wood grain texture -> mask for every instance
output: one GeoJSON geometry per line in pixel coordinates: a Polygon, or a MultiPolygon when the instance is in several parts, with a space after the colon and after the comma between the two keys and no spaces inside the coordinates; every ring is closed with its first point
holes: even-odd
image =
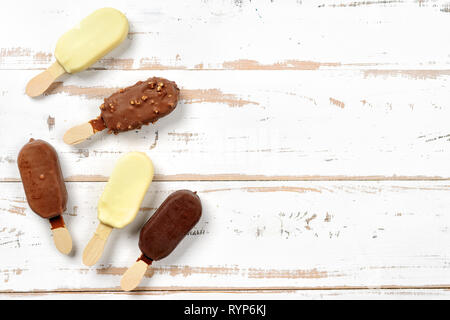
{"type": "Polygon", "coordinates": [[[449,156],[445,149],[450,139],[447,120],[450,115],[448,110],[449,82],[445,79],[419,79],[406,77],[366,78],[357,71],[288,71],[226,71],[195,72],[183,71],[160,71],[157,75],[176,81],[182,89],[182,98],[187,91],[191,96],[182,100],[170,116],[140,130],[123,133],[116,136],[100,133],[76,147],[66,146],[61,139],[68,128],[94,118],[100,113],[98,107],[102,102],[101,97],[115,88],[128,85],[156,74],[143,71],[88,71],[78,76],[65,79],[59,90],[32,102],[23,93],[22,83],[8,81],[12,76],[27,78],[34,72],[2,70],[0,74],[0,82],[4,91],[2,102],[16,107],[0,111],[0,115],[19,120],[27,113],[27,126],[7,125],[0,128],[0,136],[10,136],[0,147],[0,176],[2,180],[20,178],[15,163],[19,146],[23,145],[30,137],[45,139],[56,147],[60,156],[65,177],[73,180],[81,176],[108,176],[117,158],[125,152],[136,150],[147,151],[155,163],[157,175],[166,176],[222,175],[277,176],[346,176],[350,177],[379,176],[390,177],[399,176],[450,177],[449,156]],[[193,98],[192,92],[209,92],[218,89],[217,95],[193,98]],[[48,127],[48,116],[54,118],[52,128],[48,127]],[[342,101],[341,105],[330,102],[330,98],[342,101]]]}
{"type": "Polygon", "coordinates": [[[446,299],[450,298],[449,266],[449,152],[450,45],[445,36],[450,27],[449,1],[372,0],[276,1],[175,1],[153,2],[109,0],[108,5],[123,11],[130,21],[130,32],[124,43],[83,73],[62,76],[43,97],[31,100],[24,94],[27,81],[54,63],[53,51],[58,37],[104,3],[94,0],[80,4],[50,0],[35,2],[19,0],[1,6],[0,24],[6,31],[0,35],[0,171],[0,299],[57,299],[103,298],[110,299],[355,299],[446,299]],[[161,76],[178,82],[182,99],[174,113],[151,126],[114,136],[100,133],[75,148],[62,142],[64,131],[97,116],[102,99],[116,90],[152,76],[161,76]],[[81,265],[82,250],[97,225],[96,203],[118,157],[127,151],[145,151],[155,163],[155,178],[135,223],[112,235],[99,264],[90,268],[81,265]],[[47,222],[31,212],[23,194],[16,162],[18,150],[32,137],[48,140],[58,151],[70,198],[64,218],[75,242],[71,256],[61,256],[54,247],[47,222]],[[137,292],[120,292],[120,276],[138,257],[137,238],[140,227],[170,192],[182,188],[197,190],[205,207],[204,217],[173,254],[148,270],[137,292]]]}
{"type": "Polygon", "coordinates": [[[81,265],[81,251],[97,224],[96,203],[105,183],[68,182],[69,202],[64,218],[74,238],[74,253],[68,257],[60,255],[53,246],[47,222],[31,212],[24,202],[21,183],[0,184],[1,231],[0,239],[2,254],[9,258],[0,260],[0,292],[69,290],[85,291],[118,290],[121,276],[139,255],[137,241],[139,229],[168,194],[174,190],[188,188],[198,192],[204,208],[202,219],[170,256],[149,268],[139,287],[140,290],[172,288],[239,288],[321,289],[328,288],[395,288],[431,286],[437,289],[450,287],[447,277],[450,233],[447,212],[450,204],[446,196],[450,189],[448,182],[283,182],[156,182],[152,184],[136,220],[128,227],[113,233],[98,264],[89,268],[81,265]],[[16,214],[16,207],[23,208],[23,214],[16,214]]]}

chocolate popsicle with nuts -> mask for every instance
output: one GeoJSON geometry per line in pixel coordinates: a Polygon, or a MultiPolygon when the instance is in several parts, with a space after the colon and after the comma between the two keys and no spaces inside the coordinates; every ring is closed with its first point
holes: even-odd
{"type": "Polygon", "coordinates": [[[170,254],[176,247],[190,230],[194,227],[201,217],[202,207],[200,199],[196,193],[188,190],[179,190],[170,194],[153,215],[145,224],[140,232],[139,241],[139,247],[142,253],[137,262],[124,273],[121,282],[122,290],[129,291],[135,288],[139,283],[152,261],[161,260],[170,254]]]}
{"type": "Polygon", "coordinates": [[[140,129],[142,125],[147,125],[156,121],[172,112],[176,107],[179,97],[180,91],[175,82],[162,78],[154,77],[146,80],[137,82],[135,85],[121,89],[113,94],[109,97],[104,99],[104,103],[100,107],[101,113],[99,117],[81,125],[76,126],[68,130],[63,137],[64,142],[71,145],[80,143],[96,133],[108,128],[108,133],[118,134],[120,132],[136,129],[140,129]]]}
{"type": "Polygon", "coordinates": [[[23,185],[28,203],[31,209],[37,214],[43,218],[49,219],[54,241],[58,250],[64,254],[69,254],[72,248],[72,240],[61,215],[65,211],[68,198],[67,192],[56,151],[50,144],[42,140],[37,140],[31,139],[28,143],[23,146],[19,153],[17,161],[23,185]]]}

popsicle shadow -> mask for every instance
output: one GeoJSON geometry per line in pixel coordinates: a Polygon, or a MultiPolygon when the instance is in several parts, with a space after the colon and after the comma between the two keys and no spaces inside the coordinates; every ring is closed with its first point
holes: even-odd
{"type": "Polygon", "coordinates": [[[76,256],[77,252],[77,248],[72,241],[73,246],[72,247],[72,251],[67,255],[68,257],[73,258],[76,256]]]}
{"type": "Polygon", "coordinates": [[[178,127],[178,123],[182,123],[186,121],[183,117],[185,114],[185,105],[183,101],[181,95],[176,107],[169,115],[160,119],[153,125],[153,130],[158,131],[161,129],[165,129],[176,128],[178,127]]]}
{"type": "MultiPolygon", "coordinates": [[[[72,221],[72,216],[70,215],[71,211],[70,209],[66,209],[66,210],[62,215],[63,218],[65,222],[67,230],[68,230],[70,235],[72,239],[72,248],[69,254],[67,254],[68,257],[73,258],[76,256],[77,252],[77,247],[76,242],[77,244],[76,233],[76,227],[72,221]]],[[[74,208],[71,204],[70,193],[69,196],[69,202],[67,206],[67,208],[74,208]]],[[[69,188],[68,193],[70,190],[69,188]]]]}
{"type": "MultiPolygon", "coordinates": [[[[141,129],[137,129],[119,133],[118,135],[111,134],[107,134],[106,129],[96,134],[82,142],[72,146],[81,149],[89,147],[95,149],[97,145],[107,143],[102,140],[115,139],[120,139],[122,144],[127,145],[129,140],[143,139],[149,142],[145,143],[147,151],[157,146],[157,133],[161,130],[171,130],[171,128],[177,128],[178,123],[182,123],[183,119],[185,106],[182,100],[180,99],[175,109],[168,115],[160,119],[154,124],[144,125],[141,129]]],[[[136,79],[137,82],[140,79],[136,79]]]]}
{"type": "Polygon", "coordinates": [[[77,255],[77,246],[75,241],[72,235],[73,232],[70,228],[69,230],[70,227],[68,227],[69,232],[72,232],[71,234],[72,240],[72,248],[71,252],[67,255],[68,257],[73,258],[77,255]]]}

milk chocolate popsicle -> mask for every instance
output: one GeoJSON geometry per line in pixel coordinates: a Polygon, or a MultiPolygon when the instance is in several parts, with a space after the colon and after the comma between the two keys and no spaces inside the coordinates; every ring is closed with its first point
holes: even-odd
{"type": "Polygon", "coordinates": [[[139,239],[139,247],[142,253],[135,264],[126,271],[123,276],[121,282],[121,286],[123,290],[128,291],[132,290],[139,284],[149,265],[154,261],[162,259],[169,255],[176,247],[189,231],[194,227],[201,217],[202,207],[200,199],[196,193],[188,190],[179,190],[168,196],[168,197],[141,229],[139,239]]]}
{"type": "Polygon", "coordinates": [[[54,241],[58,250],[64,254],[69,254],[72,248],[72,240],[70,234],[66,228],[64,221],[61,215],[66,209],[66,205],[68,196],[56,151],[51,145],[42,140],[37,140],[31,139],[20,151],[18,157],[18,165],[23,185],[30,208],[36,213],[43,218],[49,219],[54,241]]]}
{"type": "Polygon", "coordinates": [[[172,112],[176,107],[179,97],[179,89],[175,82],[162,78],[154,77],[143,81],[139,81],[134,85],[120,90],[108,97],[100,107],[101,113],[99,117],[81,125],[76,126],[68,130],[63,137],[64,142],[71,145],[80,143],[96,133],[108,128],[108,133],[118,134],[120,132],[136,129],[140,129],[142,125],[147,125],[156,121],[172,112]]]}

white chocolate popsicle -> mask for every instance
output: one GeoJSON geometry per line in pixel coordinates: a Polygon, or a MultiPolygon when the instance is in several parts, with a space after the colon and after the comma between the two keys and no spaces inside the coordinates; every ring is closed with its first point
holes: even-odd
{"type": "Polygon", "coordinates": [[[149,186],[153,178],[154,171],[152,162],[148,156],[144,153],[138,152],[130,152],[121,157],[117,162],[101,196],[98,205],[98,218],[100,223],[94,235],[86,247],[83,253],[83,263],[88,266],[94,265],[101,257],[107,239],[113,228],[123,228],[134,220],[149,186]]]}
{"type": "Polygon", "coordinates": [[[34,97],[38,96],[45,92],[48,88],[57,78],[65,73],[75,73],[86,69],[102,57],[119,45],[127,36],[129,27],[127,19],[124,14],[117,10],[112,8],[103,8],[95,11],[81,21],[78,25],[61,36],[57,43],[55,51],[56,62],[46,70],[29,81],[26,88],[27,95],[34,97]]]}

